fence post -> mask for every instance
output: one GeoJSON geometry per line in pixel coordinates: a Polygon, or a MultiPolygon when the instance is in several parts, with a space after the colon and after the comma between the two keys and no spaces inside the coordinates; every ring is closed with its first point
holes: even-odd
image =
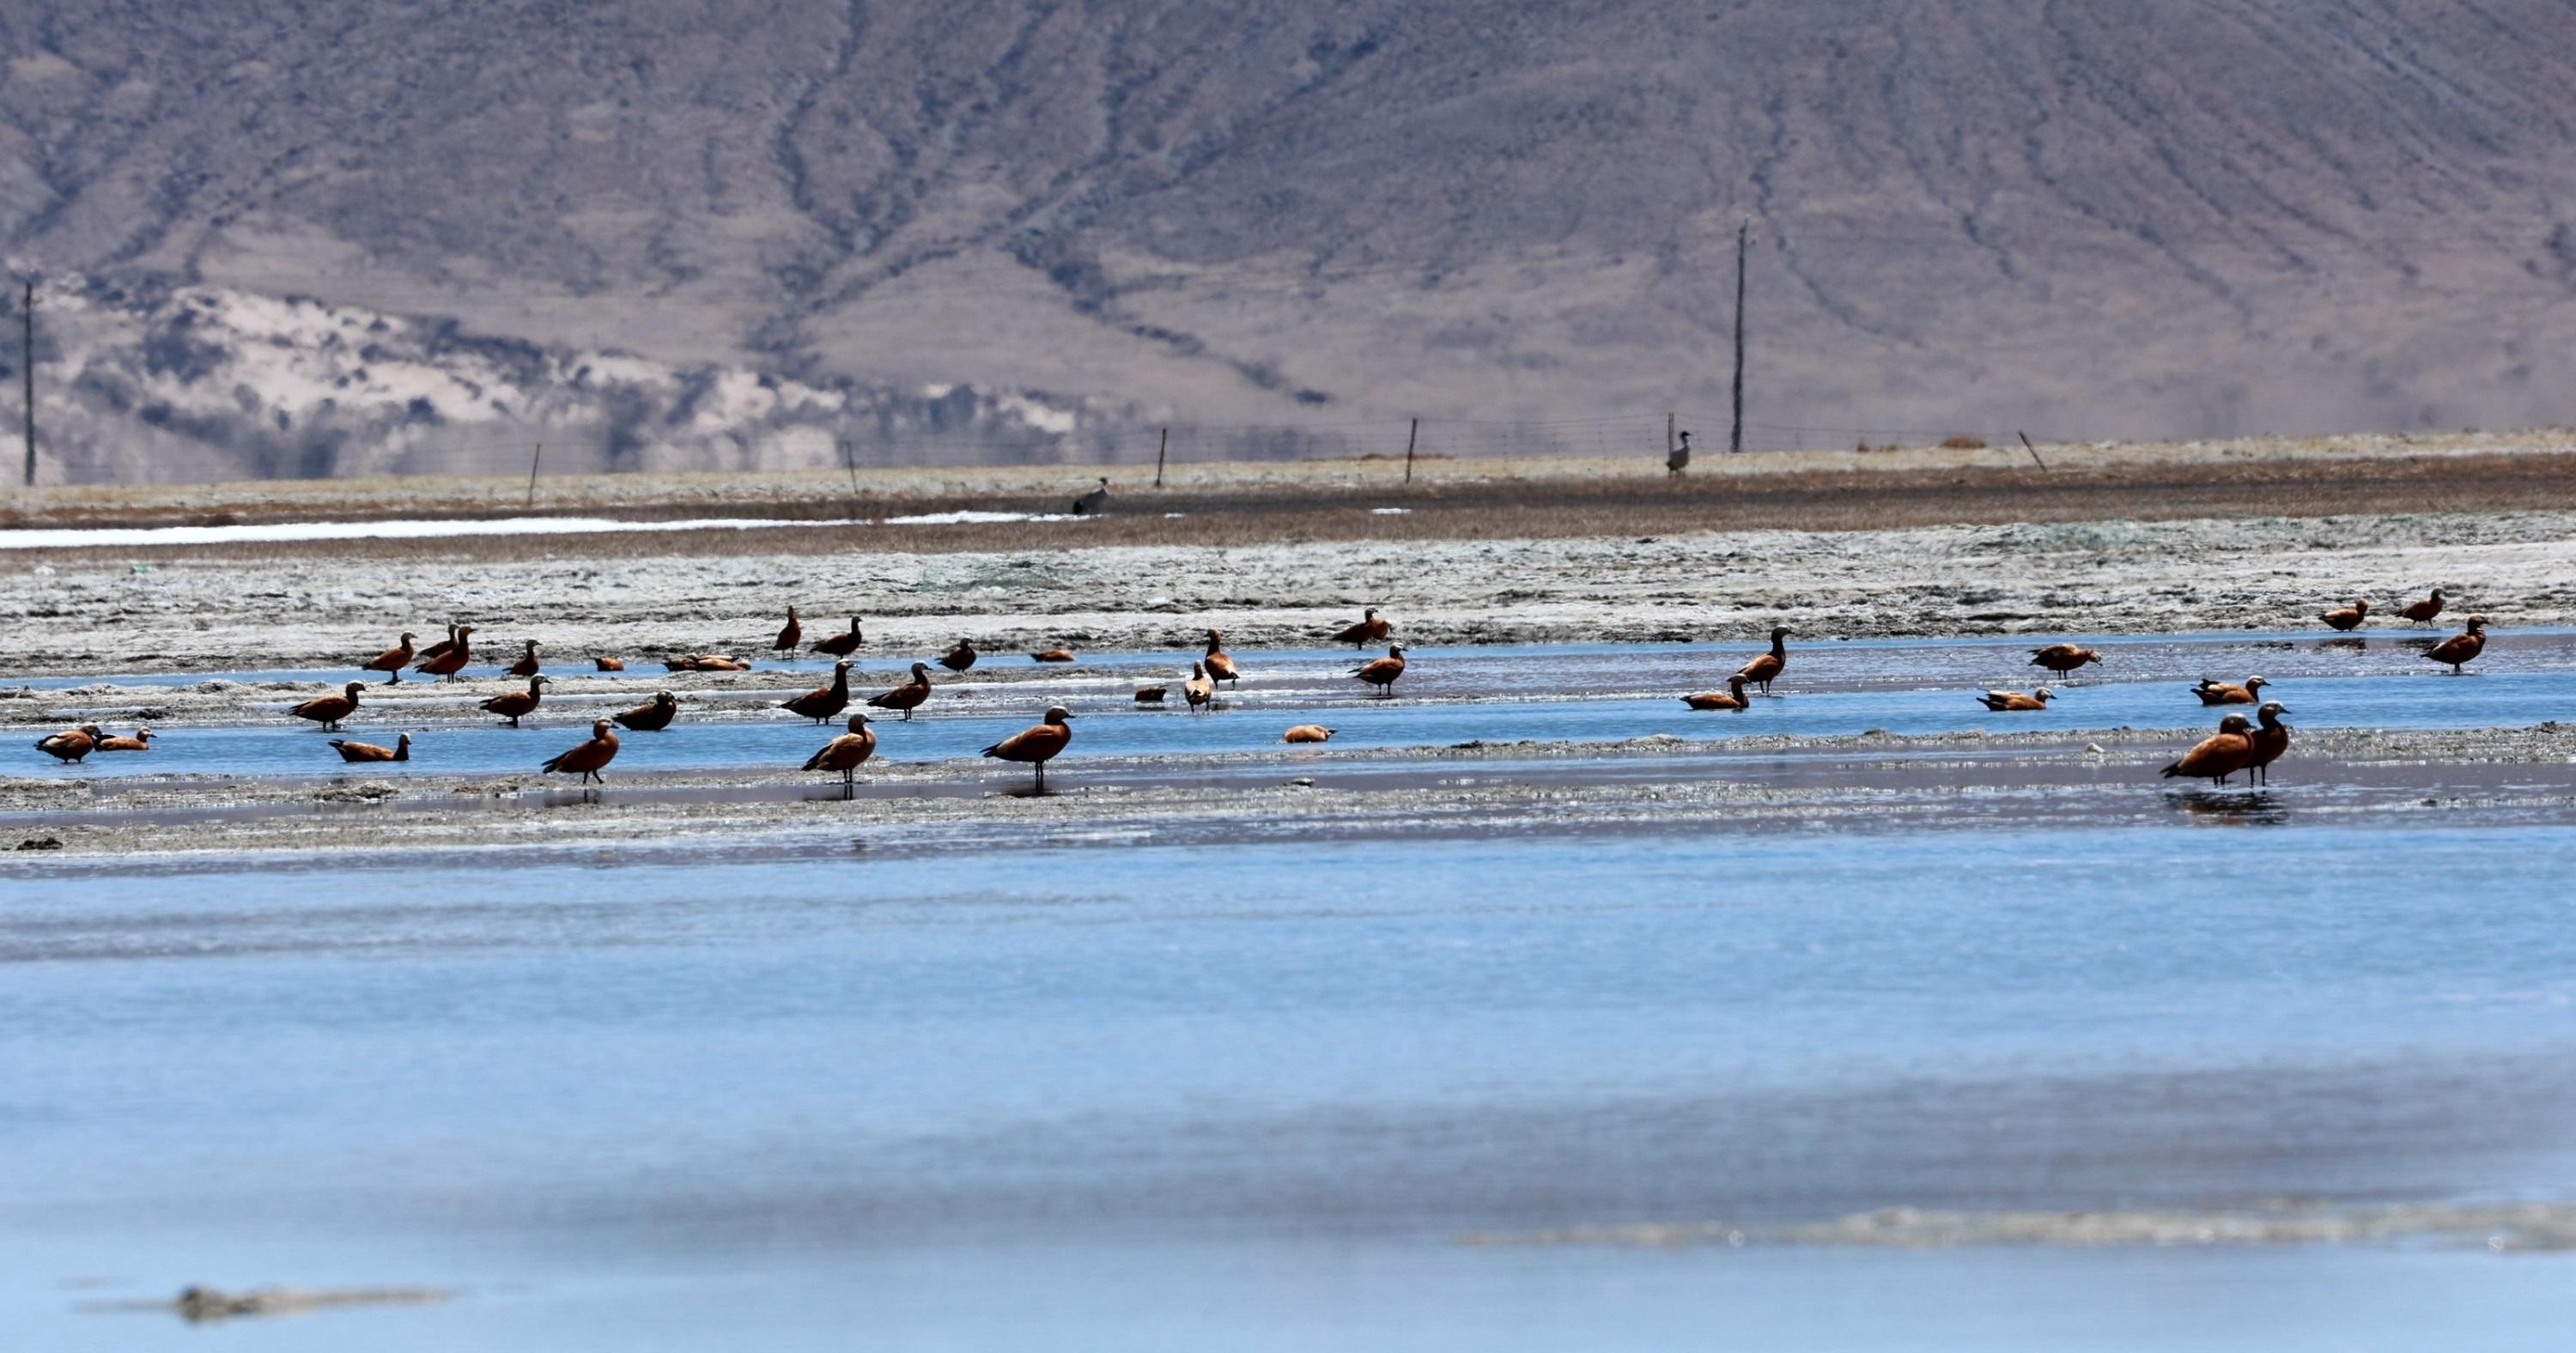
{"type": "Polygon", "coordinates": [[[1161,429],[1160,441],[1158,445],[1157,470],[1154,485],[1158,489],[1164,486],[1164,469],[1168,446],[1169,428],[1166,426],[1161,429]]]}
{"type": "Polygon", "coordinates": [[[2048,468],[2025,433],[2017,430],[2017,435],[2036,464],[2044,471],[2048,468]]]}
{"type": "Polygon", "coordinates": [[[526,507],[532,511],[533,499],[542,452],[542,442],[537,442],[532,453],[531,467],[527,490],[526,507]]]}
{"type": "Polygon", "coordinates": [[[1412,419],[1408,434],[1408,439],[1405,462],[1404,481],[1408,485],[1412,481],[1415,453],[1415,448],[1419,426],[1419,418],[1412,419]]]}

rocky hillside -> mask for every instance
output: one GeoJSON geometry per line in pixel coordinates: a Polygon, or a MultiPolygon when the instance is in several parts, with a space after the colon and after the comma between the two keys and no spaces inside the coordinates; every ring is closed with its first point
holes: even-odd
{"type": "Polygon", "coordinates": [[[45,278],[40,398],[52,474],[80,478],[479,467],[545,439],[550,455],[604,464],[827,463],[845,439],[867,460],[1136,457],[1171,418],[1209,429],[1209,445],[1278,452],[1367,419],[1571,421],[1717,411],[1724,401],[1734,226],[1752,221],[1753,438],[1759,445],[1905,439],[1951,430],[2089,437],[2576,421],[2576,7],[2563,0],[2212,0],[2194,7],[1835,0],[1503,5],[1434,0],[767,5],[730,0],[99,4],[0,8],[0,232],[10,261],[45,278]]]}

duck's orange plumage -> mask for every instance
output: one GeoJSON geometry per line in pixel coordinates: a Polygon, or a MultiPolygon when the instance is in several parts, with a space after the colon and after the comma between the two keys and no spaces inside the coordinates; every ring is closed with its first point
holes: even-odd
{"type": "Polygon", "coordinates": [[[838,657],[847,657],[855,653],[863,644],[862,620],[860,616],[854,615],[849,618],[849,629],[843,633],[827,637],[812,644],[810,651],[838,657]]]}
{"type": "Polygon", "coordinates": [[[2463,632],[2446,639],[2426,652],[2426,656],[2435,662],[2451,665],[2455,674],[2460,674],[2463,664],[2481,655],[2486,641],[2486,618],[2482,615],[2472,615],[2466,620],[2463,632]]]}
{"type": "Polygon", "coordinates": [[[471,659],[470,637],[474,631],[472,626],[457,626],[451,646],[443,651],[434,648],[416,664],[414,670],[446,680],[454,680],[471,659]]]}
{"type": "Polygon", "coordinates": [[[544,762],[541,768],[548,773],[570,773],[579,775],[583,782],[604,781],[601,770],[614,759],[619,749],[619,742],[608,719],[594,721],[591,739],[544,762]]]}
{"type": "Polygon", "coordinates": [[[1978,698],[1990,710],[1999,712],[2044,710],[2054,693],[2050,688],[2042,686],[2029,693],[2006,690],[1989,691],[1978,698]]]}
{"type": "Polygon", "coordinates": [[[1063,706],[1052,706],[1046,712],[1043,722],[983,749],[982,756],[1031,764],[1035,767],[1037,788],[1043,789],[1044,765],[1068,746],[1073,735],[1068,722],[1071,716],[1063,706]]]}
{"type": "Polygon", "coordinates": [[[2263,704],[2258,711],[2259,724],[2249,735],[2253,753],[2247,768],[2262,783],[2268,783],[2268,765],[2277,760],[2285,753],[2290,743],[2291,731],[2289,726],[2280,722],[2280,716],[2289,712],[2281,702],[2271,701],[2263,704]]]}
{"type": "Polygon", "coordinates": [[[519,727],[521,718],[537,709],[541,701],[541,688],[551,682],[544,676],[533,676],[528,679],[528,687],[523,691],[512,691],[493,696],[481,702],[479,707],[488,712],[506,719],[512,727],[519,727]]]}
{"type": "Polygon", "coordinates": [[[2100,663],[2102,659],[2098,651],[2068,643],[2057,643],[2033,650],[2030,665],[2039,666],[2062,675],[2073,672],[2089,663],[2100,663]]]}
{"type": "Polygon", "coordinates": [[[1760,686],[1765,693],[1769,691],[1771,684],[1785,669],[1787,656],[1784,639],[1795,631],[1789,627],[1776,625],[1770,632],[1771,650],[1757,656],[1745,664],[1738,674],[1749,684],[1760,686]]]}
{"type": "Polygon", "coordinates": [[[786,611],[786,619],[773,644],[773,652],[793,652],[801,642],[802,629],[795,606],[789,605],[786,611]]]}
{"type": "Polygon", "coordinates": [[[1682,697],[1684,703],[1693,709],[1702,711],[1743,710],[1749,707],[1749,699],[1745,691],[1746,679],[1740,673],[1728,679],[1728,690],[1724,692],[1708,692],[1682,697]]]}
{"type": "Polygon", "coordinates": [[[364,683],[350,682],[345,686],[341,695],[317,697],[296,706],[290,712],[293,716],[317,722],[327,731],[336,731],[338,724],[357,709],[364,683]]]}
{"type": "Polygon", "coordinates": [[[848,674],[852,664],[847,658],[836,662],[832,684],[808,692],[782,703],[780,707],[822,723],[840,715],[849,703],[848,674]]]}
{"type": "Polygon", "coordinates": [[[1391,631],[1390,623],[1378,615],[1374,608],[1365,608],[1363,620],[1340,631],[1334,637],[1336,642],[1351,643],[1355,646],[1365,646],[1371,643],[1384,641],[1391,631]]]}
{"type": "Polygon", "coordinates": [[[906,721],[910,720],[912,711],[924,703],[932,693],[933,687],[927,664],[917,662],[912,664],[910,681],[867,699],[865,703],[872,707],[901,711],[906,721]]]}
{"type": "Polygon", "coordinates": [[[611,716],[613,722],[632,731],[661,731],[670,725],[676,713],[676,697],[672,692],[665,690],[659,692],[649,701],[611,716]]]}
{"type": "Polygon", "coordinates": [[[2243,714],[2229,714],[2223,719],[2218,733],[2198,743],[2175,762],[2162,769],[2161,775],[2168,778],[2207,778],[2223,785],[2227,778],[2249,766],[2255,754],[2248,721],[2243,714]]]}
{"type": "Polygon", "coordinates": [[[329,743],[340,755],[348,763],[407,762],[410,758],[411,742],[408,733],[398,735],[398,744],[393,748],[351,740],[333,739],[329,743]]]}
{"type": "Polygon", "coordinates": [[[1391,696],[1393,685],[1405,672],[1407,665],[1403,645],[1390,645],[1387,656],[1367,662],[1352,670],[1351,676],[1378,689],[1379,693],[1391,696]]]}
{"type": "Polygon", "coordinates": [[[847,732],[830,740],[803,764],[802,770],[839,772],[846,786],[854,783],[855,769],[871,757],[878,743],[866,715],[853,713],[848,719],[847,732]]]}
{"type": "Polygon", "coordinates": [[[397,684],[400,680],[400,672],[414,660],[415,654],[413,646],[415,635],[407,631],[401,634],[399,642],[396,646],[383,651],[374,659],[363,665],[362,670],[385,672],[390,674],[387,684],[397,684]]]}
{"type": "Polygon", "coordinates": [[[2324,613],[2319,618],[2330,627],[2338,631],[2351,631],[2365,622],[2369,609],[2368,598],[2357,598],[2351,605],[2324,613]]]}

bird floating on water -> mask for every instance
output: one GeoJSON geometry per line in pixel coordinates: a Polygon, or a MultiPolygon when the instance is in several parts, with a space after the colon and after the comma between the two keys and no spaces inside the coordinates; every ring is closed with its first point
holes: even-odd
{"type": "Polygon", "coordinates": [[[750,663],[729,655],[707,653],[703,654],[691,654],[664,661],[666,669],[673,672],[690,671],[706,672],[745,671],[750,670],[750,663]]]}
{"type": "Polygon", "coordinates": [[[2041,686],[2028,693],[2006,690],[1994,690],[1985,693],[1977,698],[1990,710],[1999,712],[2044,710],[2054,694],[2050,687],[2041,686]]]}
{"type": "Polygon", "coordinates": [[[329,743],[346,763],[386,762],[409,762],[411,741],[407,732],[398,736],[397,746],[390,748],[354,740],[332,739],[329,743]]]}
{"type": "Polygon", "coordinates": [[[1077,656],[1072,651],[1061,648],[1054,648],[1031,653],[1032,660],[1039,663],[1072,663],[1077,661],[1077,656]]]}
{"type": "Polygon", "coordinates": [[[2159,774],[2167,778],[2207,778],[2223,785],[2229,777],[2250,765],[2255,754],[2249,722],[2243,714],[2231,713],[2223,718],[2218,733],[2199,742],[2175,762],[2163,768],[2159,774]]]}
{"type": "Polygon", "coordinates": [[[570,773],[580,775],[582,782],[605,782],[601,770],[614,759],[619,749],[619,741],[606,718],[594,721],[591,739],[544,762],[541,769],[548,773],[570,773]]]}
{"type": "Polygon", "coordinates": [[[1334,729],[1314,724],[1302,724],[1288,728],[1283,735],[1283,742],[1295,744],[1318,743],[1327,742],[1336,733],[1334,729]]]}
{"type": "Polygon", "coordinates": [[[2259,691],[2269,683],[2267,678],[2258,675],[2249,677],[2242,685],[2227,683],[2205,678],[2191,689],[2204,706],[2255,704],[2259,702],[2259,691]]]}
{"type": "Polygon", "coordinates": [[[1749,708],[1749,699],[1745,690],[1746,678],[1739,673],[1728,677],[1728,690],[1724,692],[1708,692],[1684,696],[1682,700],[1691,709],[1704,711],[1731,710],[1740,711],[1749,708]]]}
{"type": "Polygon", "coordinates": [[[155,734],[149,727],[142,727],[132,736],[108,736],[97,739],[95,750],[102,753],[115,752],[148,752],[155,734]]]}
{"type": "Polygon", "coordinates": [[[1157,684],[1137,688],[1133,695],[1133,702],[1139,704],[1162,704],[1167,698],[1169,687],[1164,684],[1157,684]]]}
{"type": "Polygon", "coordinates": [[[2480,656],[2486,641],[2486,618],[2480,614],[2473,614],[2467,618],[2463,632],[2441,641],[2426,652],[2426,657],[2436,662],[2451,665],[2455,675],[2462,674],[2463,664],[2480,656]]]}
{"type": "Polygon", "coordinates": [[[1048,707],[1042,722],[983,749],[982,756],[1031,764],[1035,767],[1037,789],[1043,792],[1045,763],[1063,751],[1069,744],[1073,733],[1068,724],[1071,716],[1064,706],[1048,707]]]}
{"type": "Polygon", "coordinates": [[[621,657],[607,655],[600,655],[595,658],[595,669],[601,672],[621,672],[625,670],[625,665],[621,657]]]}
{"type": "Polygon", "coordinates": [[[346,684],[341,695],[318,697],[298,705],[289,711],[292,716],[318,722],[324,731],[337,731],[339,723],[358,708],[360,694],[365,687],[364,683],[352,681],[346,684]]]}
{"type": "Polygon", "coordinates": [[[400,672],[414,660],[414,633],[405,630],[396,646],[385,650],[372,660],[362,666],[361,670],[385,672],[390,674],[387,684],[399,684],[400,672]]]}
{"type": "Polygon", "coordinates": [[[657,691],[649,701],[611,716],[613,722],[632,731],[661,731],[670,725],[675,715],[677,702],[674,693],[668,690],[657,691]]]}
{"type": "Polygon", "coordinates": [[[910,681],[867,699],[865,703],[872,707],[901,711],[906,722],[910,721],[913,710],[925,702],[934,690],[927,664],[916,662],[912,664],[910,681]]]}

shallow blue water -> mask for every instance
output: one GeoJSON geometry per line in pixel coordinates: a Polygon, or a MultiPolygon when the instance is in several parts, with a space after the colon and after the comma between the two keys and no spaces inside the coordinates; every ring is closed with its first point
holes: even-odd
{"type": "Polygon", "coordinates": [[[2546,1347],[2576,1312],[2575,1258],[2395,1248],[2195,1253],[1472,1250],[1453,1232],[1631,1221],[1830,1217],[1880,1207],[2196,1208],[2279,1195],[2350,1201],[2576,1196],[2576,834],[2540,829],[2369,831],[2307,826],[2252,834],[2160,829],[1834,834],[1541,839],[1135,848],[894,859],[845,856],[409,869],[391,858],[309,871],[94,870],[48,862],[0,879],[0,1219],[0,1324],[35,1349],[204,1342],[165,1317],[76,1314],[61,1279],[115,1278],[99,1295],[165,1295],[184,1282],[428,1282],[472,1289],[444,1308],[332,1314],[225,1331],[246,1348],[735,1347],[754,1329],[763,1347],[1644,1347],[1703,1342],[1714,1321],[1753,1347],[2371,1347],[2410,1331],[2463,1347],[2546,1347]]]}

